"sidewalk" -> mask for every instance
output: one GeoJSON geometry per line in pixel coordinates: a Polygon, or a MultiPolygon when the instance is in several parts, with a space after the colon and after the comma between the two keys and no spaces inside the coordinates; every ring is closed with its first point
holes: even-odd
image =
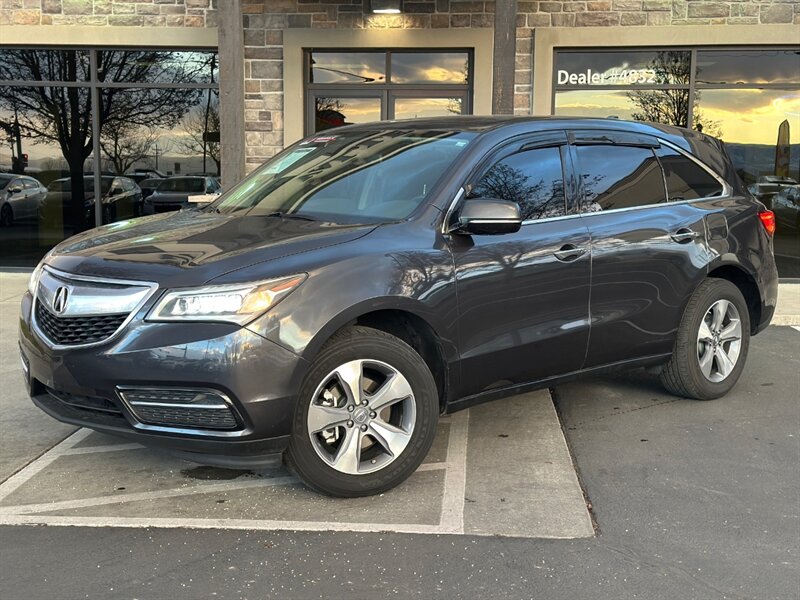
{"type": "Polygon", "coordinates": [[[779,287],[778,302],[775,315],[772,321],[772,325],[800,325],[800,283],[780,283],[779,287]]]}

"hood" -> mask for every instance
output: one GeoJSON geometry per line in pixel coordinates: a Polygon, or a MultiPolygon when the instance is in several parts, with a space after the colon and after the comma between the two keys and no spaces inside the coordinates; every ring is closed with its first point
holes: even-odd
{"type": "Polygon", "coordinates": [[[262,262],[355,240],[375,229],[376,225],[341,225],[277,217],[221,215],[209,212],[181,211],[115,223],[82,233],[59,244],[47,262],[55,268],[75,274],[157,282],[162,285],[175,286],[200,285],[223,274],[262,262]]]}

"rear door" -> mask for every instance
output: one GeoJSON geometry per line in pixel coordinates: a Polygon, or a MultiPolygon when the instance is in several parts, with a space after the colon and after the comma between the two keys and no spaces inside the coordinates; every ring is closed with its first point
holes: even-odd
{"type": "Polygon", "coordinates": [[[636,358],[670,353],[685,304],[695,288],[705,276],[708,259],[703,206],[676,194],[668,195],[665,177],[658,155],[663,152],[660,141],[648,136],[621,132],[576,131],[569,135],[583,200],[581,210],[592,239],[591,333],[584,367],[588,368],[636,358]]]}
{"type": "Polygon", "coordinates": [[[493,155],[466,186],[468,196],[497,198],[517,202],[525,221],[519,232],[502,235],[450,235],[449,240],[455,264],[459,310],[459,341],[462,369],[462,386],[455,394],[463,397],[490,389],[512,386],[577,370],[584,360],[589,331],[588,316],[590,265],[588,230],[577,212],[575,182],[570,168],[566,134],[560,130],[510,144],[493,155]]]}

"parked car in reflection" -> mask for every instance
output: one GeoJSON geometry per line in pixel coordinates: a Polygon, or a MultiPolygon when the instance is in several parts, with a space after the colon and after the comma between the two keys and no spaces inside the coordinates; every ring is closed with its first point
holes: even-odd
{"type": "Polygon", "coordinates": [[[793,185],[784,188],[774,196],[772,203],[772,209],[775,214],[778,231],[785,230],[792,230],[796,232],[800,232],[800,185],[793,185]]]}
{"type": "Polygon", "coordinates": [[[776,194],[780,192],[784,187],[797,185],[798,182],[791,178],[774,175],[765,175],[758,177],[757,182],[748,186],[748,190],[767,206],[767,208],[771,208],[772,201],[776,194]]]}
{"type": "MultiPolygon", "coordinates": [[[[110,223],[121,219],[137,217],[143,215],[143,199],[141,189],[132,179],[125,177],[103,175],[101,181],[102,223],[110,223]]],[[[72,200],[72,183],[70,178],[62,178],[51,182],[47,189],[47,194],[39,209],[39,219],[46,224],[63,218],[65,207],[69,206],[72,200]]],[[[84,176],[84,199],[85,221],[87,225],[91,226],[95,224],[94,180],[93,176],[84,176]]]]}
{"type": "Polygon", "coordinates": [[[175,176],[163,180],[153,192],[146,198],[144,213],[150,214],[174,211],[187,207],[191,198],[206,195],[215,195],[220,193],[220,184],[212,177],[190,176],[175,176]]]}
{"type": "Polygon", "coordinates": [[[158,187],[166,179],[162,178],[148,178],[137,182],[142,192],[142,195],[144,199],[148,198],[158,187]]]}
{"type": "Polygon", "coordinates": [[[37,218],[39,206],[46,195],[47,189],[36,179],[21,175],[0,173],[0,226],[7,227],[21,221],[32,221],[37,218]]]}

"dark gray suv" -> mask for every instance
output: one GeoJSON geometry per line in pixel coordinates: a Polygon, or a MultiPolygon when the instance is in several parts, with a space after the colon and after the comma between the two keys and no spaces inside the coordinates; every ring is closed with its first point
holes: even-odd
{"type": "Polygon", "coordinates": [[[643,366],[659,367],[665,387],[679,396],[707,400],[725,395],[742,373],[750,337],[768,326],[776,305],[777,279],[772,246],[775,217],[742,186],[720,142],[700,133],[658,125],[589,119],[472,117],[370,124],[327,131],[291,146],[211,204],[199,210],[151,216],[90,231],[59,244],[36,268],[22,303],[19,346],[33,402],[59,420],[165,447],[199,463],[257,468],[284,452],[289,466],[313,488],[339,497],[375,494],[399,484],[417,468],[432,444],[438,415],[608,368],[643,366]]]}

